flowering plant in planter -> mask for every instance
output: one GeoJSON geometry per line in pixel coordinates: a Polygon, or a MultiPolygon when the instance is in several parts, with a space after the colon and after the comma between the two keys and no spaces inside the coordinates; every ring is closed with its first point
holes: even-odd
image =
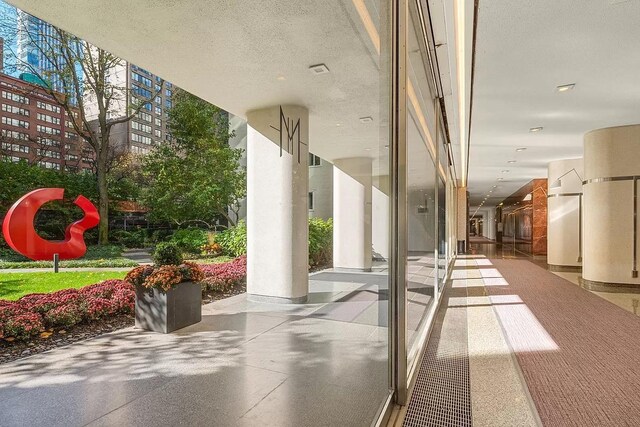
{"type": "Polygon", "coordinates": [[[134,285],[136,290],[135,311],[135,325],[139,328],[164,333],[168,333],[201,321],[201,308],[202,296],[200,283],[204,278],[204,274],[197,264],[182,261],[182,257],[177,245],[167,242],[157,246],[154,255],[155,265],[138,267],[129,272],[124,279],[134,285]]]}
{"type": "Polygon", "coordinates": [[[201,268],[197,264],[186,262],[179,265],[145,266],[136,267],[128,273],[125,280],[136,286],[140,286],[147,289],[156,289],[162,292],[166,292],[174,288],[181,283],[188,282],[201,282],[204,278],[204,274],[201,268]]]}

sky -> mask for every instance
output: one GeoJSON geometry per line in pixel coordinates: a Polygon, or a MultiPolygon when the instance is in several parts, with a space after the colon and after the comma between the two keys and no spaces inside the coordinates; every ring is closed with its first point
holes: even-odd
{"type": "MultiPolygon", "coordinates": [[[[5,64],[5,68],[4,72],[10,75],[17,77],[17,73],[15,69],[15,61],[7,51],[11,50],[15,53],[16,49],[16,41],[15,37],[11,37],[9,40],[5,40],[5,53],[4,58],[5,64]]],[[[0,22],[4,23],[7,22],[15,21],[17,17],[16,8],[8,4],[2,0],[0,0],[0,22]]]]}

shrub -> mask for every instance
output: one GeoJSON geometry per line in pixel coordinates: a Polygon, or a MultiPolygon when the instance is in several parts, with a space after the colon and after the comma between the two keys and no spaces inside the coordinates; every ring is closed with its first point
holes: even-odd
{"type": "Polygon", "coordinates": [[[170,241],[175,243],[183,252],[193,254],[199,254],[202,252],[202,248],[208,244],[209,240],[207,231],[202,229],[194,228],[187,229],[181,229],[176,231],[172,236],[170,241]]]}
{"type": "Polygon", "coordinates": [[[309,265],[313,267],[322,266],[330,264],[332,260],[332,250],[333,224],[332,219],[326,220],[326,221],[320,218],[311,218],[309,221],[309,265]]]}
{"type": "Polygon", "coordinates": [[[243,221],[239,221],[237,225],[221,232],[215,235],[215,242],[220,245],[224,254],[235,257],[246,255],[247,249],[247,234],[246,223],[243,221]]]}
{"type": "Polygon", "coordinates": [[[77,304],[71,302],[56,307],[48,311],[44,316],[46,323],[52,326],[56,326],[69,327],[75,325],[83,320],[83,312],[77,304]]]}
{"type": "Polygon", "coordinates": [[[127,314],[133,314],[135,309],[135,291],[132,289],[130,284],[128,284],[129,288],[117,288],[112,295],[111,302],[115,311],[120,313],[127,314]]]}
{"type": "Polygon", "coordinates": [[[22,297],[18,300],[19,304],[28,311],[38,313],[42,315],[59,305],[55,298],[52,294],[35,293],[33,294],[29,294],[22,297]]]}
{"type": "Polygon", "coordinates": [[[95,320],[110,314],[113,314],[117,311],[116,308],[109,299],[103,298],[88,298],[87,301],[86,317],[90,320],[95,320]]]}
{"type": "Polygon", "coordinates": [[[176,244],[172,242],[162,242],[157,245],[153,255],[153,259],[155,263],[159,266],[172,265],[176,266],[182,263],[182,254],[180,250],[176,244]]]}
{"type": "Polygon", "coordinates": [[[229,262],[224,263],[203,265],[201,267],[205,277],[202,283],[204,288],[207,289],[220,292],[225,291],[244,282],[246,278],[246,256],[241,256],[229,262]]]}
{"type": "Polygon", "coordinates": [[[10,317],[3,322],[2,327],[3,333],[5,337],[13,337],[18,340],[27,340],[32,337],[38,335],[44,331],[44,324],[42,318],[42,316],[36,313],[26,312],[10,317]]]}
{"type": "Polygon", "coordinates": [[[144,247],[146,236],[146,232],[143,228],[138,230],[116,230],[111,233],[111,239],[121,245],[127,248],[139,248],[144,247]]]}
{"type": "Polygon", "coordinates": [[[122,280],[115,279],[111,279],[95,284],[91,285],[81,288],[79,292],[83,295],[87,297],[94,298],[105,298],[109,299],[112,295],[116,289],[116,287],[122,283],[128,283],[122,280]]]}

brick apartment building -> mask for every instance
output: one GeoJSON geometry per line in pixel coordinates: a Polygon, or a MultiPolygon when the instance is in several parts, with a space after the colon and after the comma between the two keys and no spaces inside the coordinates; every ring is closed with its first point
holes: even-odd
{"type": "MultiPolygon", "coordinates": [[[[92,170],[94,155],[93,150],[85,146],[85,143],[74,130],[68,115],[42,87],[35,83],[27,81],[28,75],[23,75],[21,79],[2,73],[2,45],[0,40],[0,153],[4,159],[17,162],[22,160],[48,168],[73,172],[92,170]]],[[[72,113],[76,120],[80,120],[80,111],[76,110],[72,113]]]]}
{"type": "MultiPolygon", "coordinates": [[[[92,169],[94,155],[92,149],[84,148],[85,144],[74,130],[67,113],[38,85],[0,73],[0,151],[4,158],[16,162],[22,160],[48,168],[73,172],[92,169]]],[[[79,119],[80,111],[73,111],[74,118],[79,119]]]]}

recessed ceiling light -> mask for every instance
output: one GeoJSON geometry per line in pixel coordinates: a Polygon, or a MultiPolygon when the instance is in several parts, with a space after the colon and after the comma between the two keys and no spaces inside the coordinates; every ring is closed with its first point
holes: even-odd
{"type": "Polygon", "coordinates": [[[497,178],[498,181],[502,181],[505,179],[503,178],[497,178]]]}
{"type": "Polygon", "coordinates": [[[539,132],[543,130],[543,127],[534,127],[529,129],[530,132],[539,132]]]}
{"type": "Polygon", "coordinates": [[[571,83],[573,84],[568,84],[557,86],[556,90],[559,92],[566,92],[571,90],[574,89],[575,85],[575,83],[571,83]]]}
{"type": "Polygon", "coordinates": [[[516,151],[517,152],[521,152],[526,150],[528,148],[522,147],[521,148],[517,148],[516,151]]]}
{"type": "Polygon", "coordinates": [[[504,173],[508,173],[510,171],[508,170],[503,170],[500,172],[504,173]]]}
{"type": "Polygon", "coordinates": [[[278,82],[279,81],[283,81],[287,79],[283,76],[281,75],[277,77],[278,82]]]}
{"type": "Polygon", "coordinates": [[[329,73],[329,71],[328,67],[324,64],[317,64],[309,67],[309,69],[313,74],[318,75],[322,74],[329,73]]]}
{"type": "Polygon", "coordinates": [[[362,117],[359,119],[361,123],[369,123],[373,122],[373,118],[369,116],[365,117],[362,117]]]}
{"type": "Polygon", "coordinates": [[[494,185],[493,188],[497,188],[497,185],[494,185]]]}
{"type": "Polygon", "coordinates": [[[512,160],[508,161],[509,164],[513,164],[516,163],[516,160],[512,160]]]}
{"type": "Polygon", "coordinates": [[[372,150],[370,149],[372,148],[366,148],[363,150],[368,151],[372,150]]]}
{"type": "Polygon", "coordinates": [[[337,128],[338,127],[342,126],[342,124],[340,123],[336,123],[337,128]]]}

